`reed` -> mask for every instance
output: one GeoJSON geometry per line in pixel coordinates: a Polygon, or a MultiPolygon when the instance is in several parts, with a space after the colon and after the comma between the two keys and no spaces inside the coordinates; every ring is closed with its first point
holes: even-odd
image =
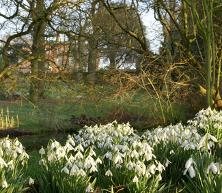
{"type": "Polygon", "coordinates": [[[15,116],[11,115],[9,109],[7,108],[6,110],[2,109],[0,111],[0,129],[2,130],[14,128],[19,127],[19,123],[20,124],[18,115],[15,116]]]}

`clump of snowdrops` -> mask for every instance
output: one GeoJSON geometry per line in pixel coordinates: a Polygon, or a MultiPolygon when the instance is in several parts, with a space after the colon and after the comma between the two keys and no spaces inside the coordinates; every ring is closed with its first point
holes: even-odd
{"type": "Polygon", "coordinates": [[[159,187],[159,183],[161,179],[161,174],[165,167],[158,161],[153,153],[153,149],[149,144],[133,131],[129,124],[118,124],[115,122],[105,125],[90,127],[86,127],[77,134],[79,135],[69,136],[64,146],[56,141],[51,141],[48,145],[46,149],[41,149],[39,153],[41,154],[42,158],[40,162],[45,169],[53,173],[54,184],[58,184],[59,179],[61,175],[66,179],[66,192],[72,192],[75,185],[78,184],[78,190],[73,192],[91,192],[97,188],[106,189],[108,190],[111,186],[115,189],[123,189],[132,192],[155,192],[159,187]],[[70,179],[70,183],[67,182],[70,179]]]}
{"type": "Polygon", "coordinates": [[[203,130],[205,133],[209,133],[214,136],[219,140],[221,140],[222,138],[222,111],[216,111],[215,109],[211,109],[209,106],[207,109],[199,111],[196,115],[193,120],[188,121],[188,124],[195,128],[203,130]]]}
{"type": "Polygon", "coordinates": [[[124,190],[128,192],[138,193],[147,192],[156,192],[167,188],[170,193],[174,190],[167,184],[180,187],[188,192],[192,192],[196,187],[195,191],[203,192],[204,188],[214,193],[220,186],[222,187],[220,170],[221,164],[216,159],[214,152],[215,145],[218,143],[218,139],[210,132],[211,128],[215,127],[219,128],[220,114],[208,108],[199,112],[193,120],[189,121],[187,125],[178,124],[165,127],[159,127],[151,131],[147,131],[140,135],[128,124],[118,124],[115,122],[104,125],[91,127],[87,126],[76,134],[72,136],[68,136],[67,142],[63,145],[56,141],[50,141],[47,147],[40,150],[41,158],[40,163],[45,171],[42,179],[47,179],[43,182],[45,193],[47,187],[55,192],[92,192],[99,188],[108,192],[124,190]],[[203,186],[202,182],[206,182],[207,186],[203,186]],[[210,117],[213,113],[217,118],[210,117]],[[206,131],[201,134],[200,129],[206,131]],[[165,188],[160,184],[165,184],[165,188]]]}
{"type": "Polygon", "coordinates": [[[0,139],[0,192],[5,193],[20,193],[25,191],[26,190],[25,185],[27,181],[27,180],[24,176],[25,166],[26,168],[29,157],[21,143],[16,139],[2,138],[4,139],[0,139]]]}
{"type": "MultiPolygon", "coordinates": [[[[166,181],[170,179],[170,183],[174,186],[180,186],[183,181],[187,182],[184,177],[190,178],[192,183],[186,183],[187,187],[192,187],[189,191],[194,190],[195,187],[200,188],[201,182],[207,180],[207,184],[209,185],[208,189],[212,190],[215,189],[215,180],[218,182],[217,178],[222,178],[218,176],[221,170],[217,169],[218,172],[208,172],[211,170],[209,168],[215,167],[215,163],[219,164],[216,160],[214,149],[218,142],[217,138],[212,135],[212,132],[208,133],[210,125],[212,125],[213,119],[216,120],[211,116],[208,121],[208,116],[213,114],[222,117],[222,114],[209,108],[205,110],[202,110],[197,114],[193,120],[188,121],[188,125],[182,125],[181,123],[174,125],[170,125],[163,128],[159,127],[151,131],[147,131],[143,133],[142,137],[147,140],[151,143],[158,160],[159,160],[167,166],[164,172],[162,178],[166,181]],[[195,164],[190,164],[192,159],[195,159],[195,164]],[[194,188],[191,186],[195,182],[194,188]],[[205,128],[204,132],[202,130],[205,128]]],[[[219,117],[217,117],[217,124],[219,124],[219,117]]],[[[221,187],[222,183],[216,185],[221,187]]]]}

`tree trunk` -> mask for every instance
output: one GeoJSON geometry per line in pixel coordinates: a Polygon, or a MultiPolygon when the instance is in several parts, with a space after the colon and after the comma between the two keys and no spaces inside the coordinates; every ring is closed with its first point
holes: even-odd
{"type": "Polygon", "coordinates": [[[99,2],[96,0],[94,0],[91,5],[92,5],[90,13],[91,17],[92,29],[92,33],[88,39],[88,74],[89,72],[88,79],[89,83],[94,84],[96,79],[96,72],[98,65],[98,56],[99,52],[97,46],[97,39],[96,39],[98,34],[97,31],[96,26],[96,22],[95,24],[94,18],[96,11],[96,4],[99,2]]]}
{"type": "Polygon", "coordinates": [[[32,36],[33,40],[32,49],[32,54],[34,58],[31,62],[31,76],[30,95],[30,99],[33,103],[37,102],[39,98],[43,97],[45,84],[44,85],[45,61],[45,43],[44,34],[46,26],[46,22],[44,20],[44,12],[45,8],[44,4],[44,0],[38,0],[37,2],[36,0],[36,5],[35,9],[32,14],[33,20],[37,22],[35,24],[34,26],[32,36]]]}
{"type": "Polygon", "coordinates": [[[88,62],[88,74],[89,72],[88,79],[89,83],[94,84],[96,79],[96,71],[98,66],[97,61],[98,63],[98,52],[95,40],[93,38],[89,38],[89,42],[88,40],[89,45],[88,62]]]}

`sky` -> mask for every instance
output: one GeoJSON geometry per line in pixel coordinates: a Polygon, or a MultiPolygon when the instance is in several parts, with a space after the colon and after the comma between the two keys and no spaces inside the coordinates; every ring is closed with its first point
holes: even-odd
{"type": "Polygon", "coordinates": [[[146,30],[147,38],[148,38],[150,43],[150,47],[153,52],[158,53],[160,45],[160,43],[162,40],[163,39],[162,34],[162,27],[160,23],[154,17],[154,12],[155,11],[151,10],[150,11],[142,16],[142,20],[145,26],[146,26],[146,30]]]}

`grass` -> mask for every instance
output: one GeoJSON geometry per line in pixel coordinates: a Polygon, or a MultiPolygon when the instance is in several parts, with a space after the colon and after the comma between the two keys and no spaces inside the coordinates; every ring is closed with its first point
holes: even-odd
{"type": "Polygon", "coordinates": [[[27,176],[31,176],[29,177],[34,178],[37,176],[40,176],[41,172],[41,168],[39,164],[39,156],[38,151],[34,150],[36,151],[32,151],[28,152],[29,156],[30,156],[27,169],[27,176]]]}
{"type": "Polygon", "coordinates": [[[35,105],[24,99],[8,101],[0,101],[0,108],[10,110],[10,114],[14,116],[19,116],[20,126],[23,130],[30,131],[37,133],[41,133],[47,131],[55,131],[58,129],[65,129],[70,127],[69,121],[72,115],[78,117],[83,114],[89,117],[96,117],[113,116],[113,114],[120,112],[131,114],[137,118],[135,119],[142,119],[137,128],[142,127],[144,122],[151,127],[161,124],[166,124],[169,122],[173,123],[180,121],[185,121],[187,110],[183,104],[173,104],[173,110],[172,112],[167,103],[163,101],[164,111],[164,115],[167,121],[166,123],[163,122],[163,118],[160,114],[160,109],[156,99],[149,96],[144,92],[140,90],[131,90],[121,94],[117,92],[116,88],[109,86],[97,86],[93,87],[80,84],[69,85],[59,84],[52,85],[48,88],[46,99],[42,100],[37,104],[35,105]]]}

